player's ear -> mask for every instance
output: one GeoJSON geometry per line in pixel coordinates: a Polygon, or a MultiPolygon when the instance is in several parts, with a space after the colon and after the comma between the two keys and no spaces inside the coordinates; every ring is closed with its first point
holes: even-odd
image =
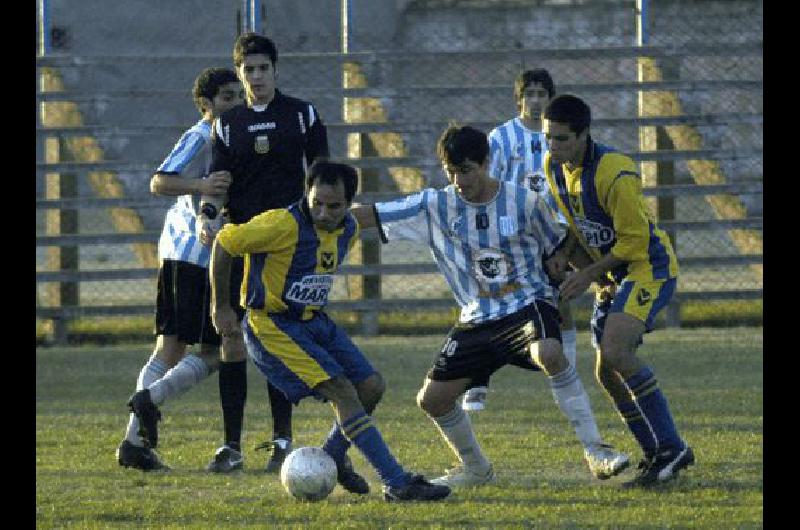
{"type": "Polygon", "coordinates": [[[212,100],[206,97],[202,96],[198,98],[199,104],[201,108],[201,113],[205,114],[209,112],[213,112],[213,104],[212,100]]]}

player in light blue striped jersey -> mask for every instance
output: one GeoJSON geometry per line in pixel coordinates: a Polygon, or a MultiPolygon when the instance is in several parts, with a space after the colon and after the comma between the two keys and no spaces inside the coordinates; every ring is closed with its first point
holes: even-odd
{"type": "MultiPolygon", "coordinates": [[[[489,135],[489,173],[492,177],[529,188],[549,201],[554,210],[558,211],[544,178],[543,159],[548,146],[542,131],[541,114],[549,101],[555,94],[555,85],[547,69],[538,68],[521,72],[514,81],[514,94],[518,115],[493,129],[489,135]]],[[[561,301],[559,307],[563,352],[573,366],[576,362],[576,331],[569,303],[561,301]]],[[[483,410],[488,393],[489,378],[472,380],[463,398],[462,407],[469,411],[483,410]]],[[[531,360],[527,358],[520,362],[519,367],[536,370],[531,360]]]]}
{"type": "Polygon", "coordinates": [[[494,482],[494,470],[477,443],[468,414],[456,402],[472,380],[487,377],[504,365],[532,356],[537,366],[547,374],[555,400],[576,431],[592,473],[603,480],[621,472],[629,463],[628,457],[602,442],[588,397],[576,371],[562,352],[557,305],[558,289],[546,272],[546,264],[563,271],[567,250],[574,244],[549,204],[535,192],[515,184],[488,177],[488,143],[486,135],[473,127],[451,125],[440,138],[436,149],[451,184],[440,190],[428,189],[398,200],[352,209],[362,228],[378,227],[382,240],[405,239],[426,243],[461,308],[459,320],[449,334],[430,370],[418,395],[418,404],[431,418],[461,463],[433,482],[454,487],[494,482]]]}
{"type": "MultiPolygon", "coordinates": [[[[209,311],[210,288],[207,271],[210,258],[210,241],[202,242],[200,236],[203,227],[198,218],[198,203],[200,195],[224,195],[230,183],[230,178],[222,175],[207,176],[211,160],[211,123],[219,114],[243,102],[243,90],[235,73],[230,69],[206,68],[196,78],[193,89],[194,102],[202,117],[195,125],[185,131],[151,179],[150,188],[155,195],[177,196],[175,203],[167,212],[158,248],[160,264],[157,288],[155,332],[157,336],[155,350],[140,372],[135,392],[128,404],[131,409],[126,435],[116,454],[120,465],[147,471],[166,467],[153,450],[157,444],[157,421],[161,418],[157,405],[185,391],[213,372],[218,364],[220,338],[213,328],[209,311]],[[186,355],[186,345],[200,343],[199,353],[186,355]]],[[[218,227],[206,226],[207,234],[218,227]]]]}

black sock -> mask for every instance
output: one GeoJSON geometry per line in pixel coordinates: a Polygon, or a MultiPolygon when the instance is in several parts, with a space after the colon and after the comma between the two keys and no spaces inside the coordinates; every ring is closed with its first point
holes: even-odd
{"type": "Polygon", "coordinates": [[[244,409],[247,391],[246,360],[231,362],[220,362],[219,371],[219,390],[222,409],[225,434],[225,444],[237,451],[241,451],[241,437],[244,409]]]}
{"type": "Polygon", "coordinates": [[[282,438],[290,440],[292,437],[292,404],[286,397],[283,392],[268,382],[267,385],[273,421],[273,439],[282,438]]]}

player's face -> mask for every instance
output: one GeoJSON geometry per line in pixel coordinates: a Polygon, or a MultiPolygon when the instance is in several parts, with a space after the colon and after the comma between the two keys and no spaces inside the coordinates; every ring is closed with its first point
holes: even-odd
{"type": "Polygon", "coordinates": [[[465,159],[459,166],[445,161],[443,165],[444,170],[447,175],[449,182],[455,186],[457,192],[468,202],[483,202],[488,179],[487,166],[486,160],[482,165],[468,159],[465,159]]]}
{"type": "Polygon", "coordinates": [[[578,135],[571,131],[568,124],[544,119],[542,129],[548,144],[552,161],[561,164],[569,164],[578,165],[582,163],[583,154],[585,150],[588,128],[583,131],[578,135]]]}
{"type": "Polygon", "coordinates": [[[335,230],[341,223],[347,212],[349,205],[346,200],[344,184],[342,180],[338,180],[335,185],[321,183],[317,180],[309,191],[308,197],[308,201],[313,221],[316,227],[330,232],[335,230]]]}
{"type": "Polygon", "coordinates": [[[547,89],[540,83],[535,82],[528,84],[523,91],[520,98],[520,114],[523,118],[534,121],[540,120],[542,112],[549,102],[550,98],[547,89]]]}
{"type": "Polygon", "coordinates": [[[274,67],[268,55],[263,54],[244,55],[244,60],[242,64],[237,67],[237,73],[244,86],[248,101],[255,105],[268,103],[273,98],[275,87],[275,71],[274,67]]]}
{"type": "Polygon", "coordinates": [[[217,94],[212,101],[212,109],[213,117],[216,117],[235,106],[243,103],[244,99],[244,92],[240,82],[232,82],[222,85],[219,89],[217,94]]]}

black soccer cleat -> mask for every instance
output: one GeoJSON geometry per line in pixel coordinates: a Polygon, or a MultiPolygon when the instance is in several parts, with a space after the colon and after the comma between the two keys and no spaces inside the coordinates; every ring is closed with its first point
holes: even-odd
{"type": "Polygon", "coordinates": [[[683,448],[666,450],[642,461],[638,466],[639,474],[633,479],[622,484],[622,488],[648,487],[668,481],[677,477],[680,470],[694,464],[695,460],[692,448],[686,445],[683,448]]]}
{"type": "Polygon", "coordinates": [[[153,403],[148,389],[144,389],[134,393],[128,402],[129,409],[135,414],[139,421],[139,427],[138,434],[148,443],[150,448],[156,448],[158,440],[157,422],[161,420],[161,414],[159,410],[153,403]]]}
{"type": "Polygon", "coordinates": [[[215,451],[214,459],[205,467],[207,471],[215,473],[228,473],[243,469],[243,458],[242,453],[226,445],[224,445],[215,451]]]}
{"type": "Polygon", "coordinates": [[[345,456],[341,464],[337,463],[337,481],[345,490],[352,493],[361,495],[368,494],[370,489],[366,480],[353,469],[352,463],[348,455],[345,456]]]}
{"type": "Polygon", "coordinates": [[[119,465],[128,468],[138,469],[142,471],[152,471],[159,470],[168,471],[170,468],[161,461],[156,453],[151,449],[147,447],[140,447],[133,444],[129,440],[124,440],[118,448],[116,454],[119,465]]]}
{"type": "Polygon", "coordinates": [[[443,485],[436,485],[429,482],[421,475],[414,475],[408,484],[403,487],[392,487],[385,484],[383,488],[384,498],[387,502],[414,501],[435,501],[443,499],[451,493],[450,487],[443,485]]]}
{"type": "Polygon", "coordinates": [[[272,453],[270,458],[265,467],[265,472],[270,473],[279,473],[285,459],[292,449],[291,440],[283,439],[275,439],[275,440],[264,442],[255,447],[255,450],[265,449],[272,453]]]}

